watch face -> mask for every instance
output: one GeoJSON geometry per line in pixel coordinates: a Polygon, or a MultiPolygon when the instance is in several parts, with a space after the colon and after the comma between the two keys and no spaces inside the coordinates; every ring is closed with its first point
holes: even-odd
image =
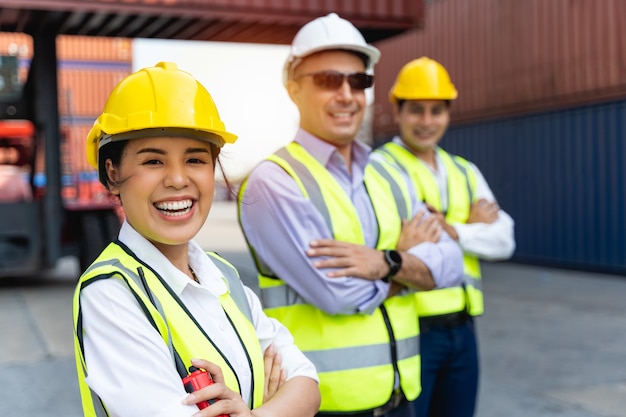
{"type": "Polygon", "coordinates": [[[400,270],[402,263],[402,258],[399,252],[394,250],[385,250],[385,258],[390,268],[389,276],[396,274],[400,270]]]}
{"type": "Polygon", "coordinates": [[[387,252],[390,259],[395,263],[402,263],[402,258],[399,252],[398,252],[394,250],[390,250],[387,252]]]}

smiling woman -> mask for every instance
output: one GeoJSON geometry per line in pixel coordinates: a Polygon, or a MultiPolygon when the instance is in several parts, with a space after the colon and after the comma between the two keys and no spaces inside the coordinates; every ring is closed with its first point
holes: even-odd
{"type": "Polygon", "coordinates": [[[122,201],[126,217],[116,241],[110,244],[80,278],[74,298],[75,351],[84,412],[86,416],[190,416],[210,403],[216,414],[253,417],[274,416],[314,416],[320,400],[315,368],[294,344],[287,329],[265,315],[254,292],[242,284],[235,267],[213,252],[205,253],[193,238],[203,226],[212,206],[215,181],[215,168],[222,145],[235,142],[237,136],[227,131],[209,92],[189,73],[179,70],[176,64],[163,62],[130,75],[116,86],[87,137],[87,155],[90,163],[97,168],[100,182],[122,201]],[[210,385],[200,387],[187,383],[192,367],[195,372],[208,372],[210,385]],[[142,375],[141,384],[137,384],[137,375],[142,375]]]}

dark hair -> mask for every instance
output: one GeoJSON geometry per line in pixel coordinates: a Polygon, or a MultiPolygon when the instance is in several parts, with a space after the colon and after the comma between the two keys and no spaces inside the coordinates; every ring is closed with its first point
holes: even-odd
{"type": "MultiPolygon", "coordinates": [[[[401,109],[403,104],[408,100],[404,99],[396,99],[396,102],[398,110],[400,110],[401,109]]],[[[447,107],[449,108],[451,105],[451,100],[444,100],[447,107]]]]}
{"type": "Polygon", "coordinates": [[[348,50],[343,50],[352,54],[355,55],[362,60],[365,68],[367,69],[369,66],[370,62],[370,58],[364,53],[358,51],[348,50]]]}
{"type": "Polygon", "coordinates": [[[106,169],[106,161],[110,159],[114,166],[119,166],[125,149],[128,143],[127,139],[122,141],[113,141],[99,149],[98,154],[98,175],[100,183],[104,185],[107,190],[110,190],[110,187],[116,185],[108,176],[106,169]]]}

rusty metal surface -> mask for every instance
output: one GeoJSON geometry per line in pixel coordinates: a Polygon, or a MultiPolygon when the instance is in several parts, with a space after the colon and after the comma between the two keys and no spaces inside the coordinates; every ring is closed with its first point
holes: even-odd
{"type": "Polygon", "coordinates": [[[419,30],[413,30],[377,43],[382,53],[381,61],[376,68],[376,106],[374,131],[379,138],[395,131],[387,94],[401,66],[412,59],[425,55],[437,60],[447,68],[459,92],[459,98],[452,104],[453,122],[458,123],[484,120],[600,102],[626,97],[626,27],[621,21],[626,14],[626,2],[619,0],[576,1],[562,0],[437,0],[426,4],[424,27],[419,30]]]}
{"type": "Polygon", "coordinates": [[[2,0],[0,4],[0,31],[34,33],[47,26],[58,34],[109,37],[180,39],[287,44],[302,25],[316,17],[332,12],[336,12],[351,21],[361,30],[368,41],[374,42],[419,26],[423,18],[423,0],[335,0],[297,2],[286,0],[79,0],[2,0]]]}

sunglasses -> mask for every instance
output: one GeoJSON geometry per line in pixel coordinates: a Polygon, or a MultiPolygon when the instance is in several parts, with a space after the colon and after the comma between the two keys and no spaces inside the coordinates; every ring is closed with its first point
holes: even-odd
{"type": "Polygon", "coordinates": [[[322,71],[311,73],[303,74],[297,77],[296,80],[306,76],[312,76],[313,84],[317,87],[325,89],[339,89],[343,84],[345,79],[347,78],[349,84],[352,89],[359,90],[363,90],[372,87],[374,80],[374,76],[364,73],[359,72],[351,73],[344,73],[337,71],[328,70],[326,71],[322,71]]]}

